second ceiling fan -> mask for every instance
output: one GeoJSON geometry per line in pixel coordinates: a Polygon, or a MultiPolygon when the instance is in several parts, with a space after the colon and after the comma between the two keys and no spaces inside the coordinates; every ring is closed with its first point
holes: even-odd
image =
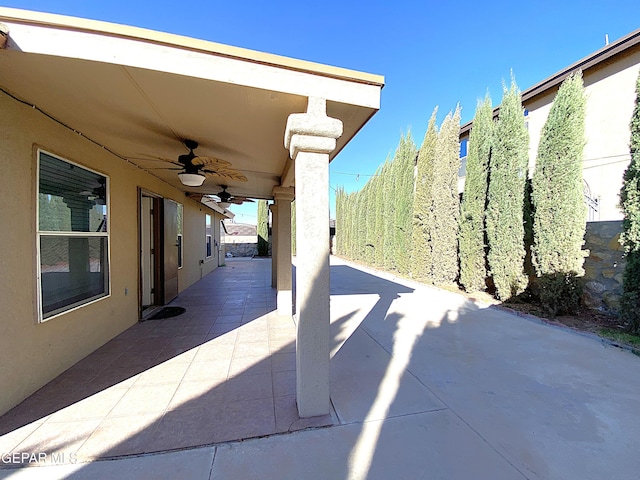
{"type": "Polygon", "coordinates": [[[220,204],[235,204],[239,205],[245,202],[255,202],[251,199],[246,197],[233,195],[228,192],[227,191],[228,186],[224,185],[220,185],[222,191],[214,195],[220,198],[220,204]]]}

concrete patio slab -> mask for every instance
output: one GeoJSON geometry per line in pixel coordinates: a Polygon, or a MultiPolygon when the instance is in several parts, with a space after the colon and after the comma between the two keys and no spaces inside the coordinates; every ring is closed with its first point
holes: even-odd
{"type": "Polygon", "coordinates": [[[41,466],[16,470],[0,470],[0,480],[10,479],[15,480],[63,480],[104,479],[133,480],[149,479],[160,480],[191,479],[208,479],[209,477],[216,447],[207,447],[198,449],[135,457],[117,460],[98,461],[93,463],[80,463],[70,464],[41,466]]]}
{"type": "MultiPolygon", "coordinates": [[[[216,317],[196,309],[184,327],[211,324],[205,342],[193,348],[170,346],[181,330],[168,327],[169,322],[137,325],[90,357],[92,363],[115,361],[131,351],[139,330],[144,332],[145,350],[152,351],[150,338],[166,339],[153,366],[144,368],[142,361],[109,369],[77,368],[51,384],[48,396],[39,392],[1,419],[0,451],[9,453],[37,447],[53,452],[79,455],[80,459],[185,448],[174,452],[70,465],[0,470],[0,478],[73,478],[334,479],[422,478],[437,479],[637,479],[640,466],[635,440],[640,434],[637,400],[640,396],[640,358],[569,330],[545,325],[466,299],[462,296],[333,259],[332,263],[331,396],[335,416],[316,419],[299,419],[295,402],[295,345],[286,340],[296,334],[291,320],[269,314],[247,323],[236,323],[216,334],[216,317]],[[145,413],[143,419],[112,414],[127,395],[164,385],[177,389],[163,411],[145,413]],[[72,421],[66,408],[86,402],[86,418],[72,421]],[[269,351],[251,355],[251,345],[263,345],[266,337],[269,351]],[[154,369],[166,364],[167,384],[159,383],[162,376],[154,369]],[[105,417],[98,417],[114,402],[118,402],[105,417]]],[[[193,300],[201,297],[188,291],[193,300]]]]}
{"type": "Polygon", "coordinates": [[[494,480],[521,479],[525,478],[475,433],[449,411],[439,411],[351,425],[337,426],[327,429],[301,431],[293,434],[219,446],[210,478],[255,480],[270,479],[292,480],[361,479],[412,479],[425,478],[440,480],[480,478],[494,480]]]}

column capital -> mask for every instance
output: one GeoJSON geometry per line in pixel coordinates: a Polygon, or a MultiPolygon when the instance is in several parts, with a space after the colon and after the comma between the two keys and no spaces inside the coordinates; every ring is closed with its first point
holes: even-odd
{"type": "Polygon", "coordinates": [[[277,204],[273,203],[268,205],[269,210],[273,213],[273,212],[277,212],[278,207],[277,204]]]}
{"type": "Polygon", "coordinates": [[[307,113],[300,113],[290,114],[288,118],[285,132],[284,145],[289,150],[291,158],[295,160],[299,151],[326,154],[331,153],[336,147],[336,139],[343,134],[343,124],[341,120],[326,116],[326,99],[317,97],[308,97],[307,113]]]}
{"type": "Polygon", "coordinates": [[[276,201],[287,201],[291,202],[295,197],[295,190],[293,187],[289,187],[273,186],[272,193],[276,201]]]}

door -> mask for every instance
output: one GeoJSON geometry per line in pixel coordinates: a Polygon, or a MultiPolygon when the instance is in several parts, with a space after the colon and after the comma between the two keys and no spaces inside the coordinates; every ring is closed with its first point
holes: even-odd
{"type": "Polygon", "coordinates": [[[171,200],[164,199],[163,204],[163,271],[163,279],[164,303],[166,304],[175,298],[178,294],[178,226],[177,203],[171,200]]]}
{"type": "Polygon", "coordinates": [[[141,285],[142,309],[155,305],[154,296],[155,271],[154,236],[153,198],[146,196],[141,196],[141,209],[140,216],[141,226],[140,230],[141,234],[141,239],[140,243],[141,247],[141,285]]]}

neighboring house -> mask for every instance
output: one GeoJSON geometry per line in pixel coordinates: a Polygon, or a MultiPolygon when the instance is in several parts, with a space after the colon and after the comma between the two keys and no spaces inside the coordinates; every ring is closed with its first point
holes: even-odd
{"type": "MultiPolygon", "coordinates": [[[[233,216],[207,196],[228,188],[232,195],[271,199],[281,206],[282,221],[274,236],[281,244],[276,279],[279,314],[292,315],[290,239],[290,209],[295,185],[298,199],[298,232],[328,229],[328,164],[379,109],[383,77],[138,28],[0,7],[0,220],[0,305],[0,416],[72,365],[137,322],[148,307],[161,306],[218,266],[221,220],[233,216]],[[326,209],[327,218],[308,213],[326,209]]],[[[315,317],[304,322],[298,345],[298,405],[301,416],[329,414],[328,384],[329,342],[306,342],[308,330],[329,328],[328,246],[311,236],[298,239],[298,248],[310,253],[297,264],[298,318],[312,311],[315,317]]]]}
{"type": "MultiPolygon", "coordinates": [[[[630,122],[635,100],[635,86],[640,66],[640,29],[599,50],[522,92],[522,102],[525,109],[525,118],[530,137],[529,152],[529,169],[531,174],[534,168],[541,132],[560,84],[572,72],[582,70],[587,100],[585,130],[584,173],[585,200],[589,208],[589,221],[620,220],[622,216],[618,203],[623,174],[630,160],[629,144],[630,138],[630,122]]],[[[462,164],[460,172],[459,189],[463,189],[467,143],[472,121],[461,127],[460,135],[462,164]]]]}
{"type": "Polygon", "coordinates": [[[238,257],[251,257],[257,255],[257,228],[255,225],[236,223],[226,220],[224,224],[222,239],[227,256],[238,257]]]}

